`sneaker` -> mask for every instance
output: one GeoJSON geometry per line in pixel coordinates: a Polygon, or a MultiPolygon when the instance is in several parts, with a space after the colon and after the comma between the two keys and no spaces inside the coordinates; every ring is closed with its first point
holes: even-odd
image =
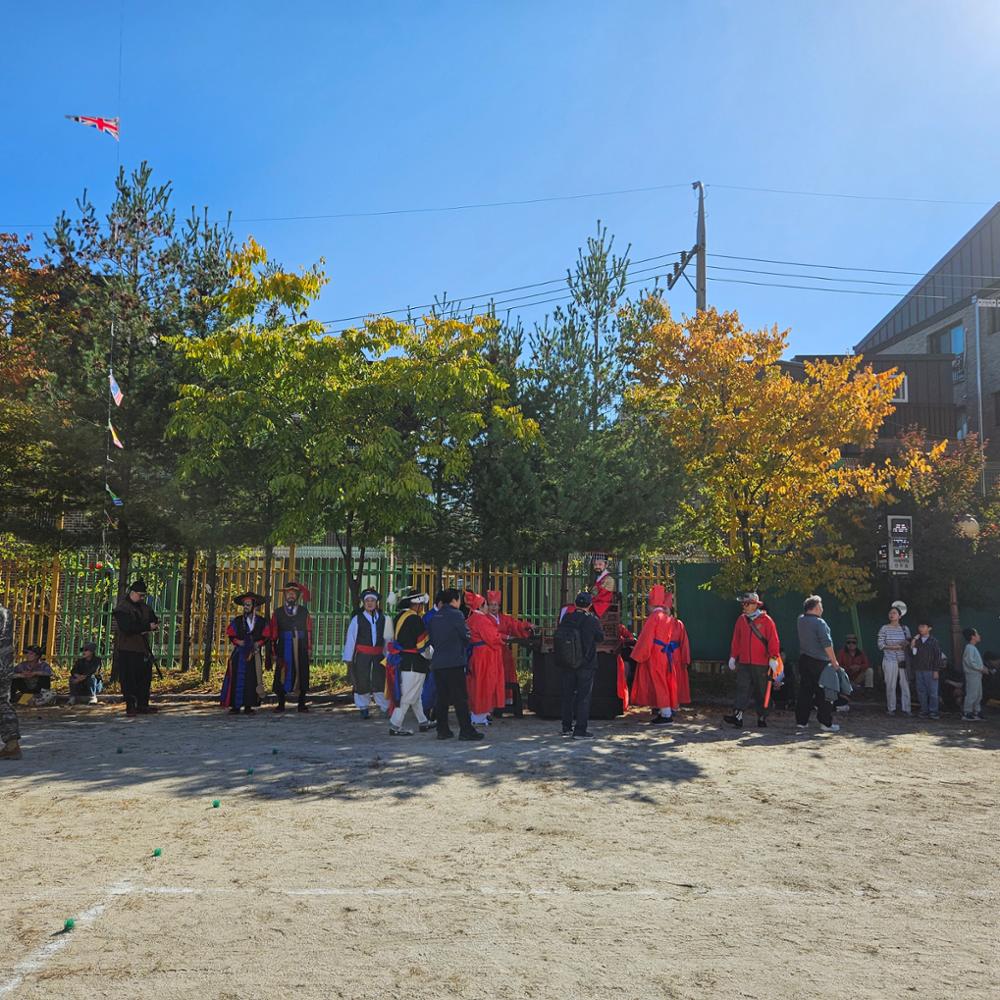
{"type": "Polygon", "coordinates": [[[838,713],[846,713],[850,711],[850,704],[843,704],[845,705],[840,705],[835,708],[838,713]]]}
{"type": "Polygon", "coordinates": [[[67,700],[67,705],[71,705],[69,706],[75,705],[76,701],[76,699],[74,696],[70,696],[67,700]]]}
{"type": "Polygon", "coordinates": [[[963,714],[961,717],[962,721],[970,722],[971,721],[975,721],[976,717],[972,715],[967,714],[963,714]]]}
{"type": "Polygon", "coordinates": [[[887,710],[885,714],[889,717],[893,717],[897,714],[895,710],[887,710]]]}
{"type": "Polygon", "coordinates": [[[832,723],[828,726],[820,723],[820,730],[824,732],[828,732],[832,733],[839,732],[841,727],[836,723],[832,723]]]}
{"type": "Polygon", "coordinates": [[[808,723],[796,723],[796,730],[808,730],[808,723]]]}
{"type": "Polygon", "coordinates": [[[90,696],[88,700],[88,705],[96,705],[99,703],[96,694],[90,696]]]}
{"type": "Polygon", "coordinates": [[[930,718],[930,713],[921,711],[918,716],[918,717],[922,719],[926,719],[930,718]]]}
{"type": "Polygon", "coordinates": [[[460,733],[459,738],[460,741],[476,741],[484,739],[484,734],[478,731],[474,730],[466,733],[460,733]]]}
{"type": "Polygon", "coordinates": [[[973,721],[985,721],[983,716],[980,714],[975,714],[972,718],[973,721]]]}
{"type": "Polygon", "coordinates": [[[413,732],[409,730],[392,726],[390,725],[389,730],[390,736],[412,736],[413,732]]]}
{"type": "Polygon", "coordinates": [[[757,717],[757,726],[760,728],[767,728],[767,721],[765,716],[761,715],[757,717]]]}
{"type": "Polygon", "coordinates": [[[426,732],[431,730],[435,728],[435,724],[429,721],[427,722],[419,723],[419,732],[426,732]]]}
{"type": "Polygon", "coordinates": [[[589,731],[582,733],[574,733],[572,737],[575,740],[592,740],[596,738],[595,734],[589,731]]]}
{"type": "Polygon", "coordinates": [[[359,710],[359,718],[363,720],[368,720],[370,717],[370,711],[367,707],[359,710]]]}
{"type": "Polygon", "coordinates": [[[928,718],[932,720],[939,720],[940,718],[940,714],[935,712],[931,713],[929,713],[928,718]]]}
{"type": "Polygon", "coordinates": [[[734,713],[723,717],[724,722],[738,729],[743,729],[743,718],[742,713],[734,713]]]}
{"type": "Polygon", "coordinates": [[[572,727],[568,729],[564,728],[561,732],[561,736],[564,738],[568,738],[572,737],[573,733],[572,727]]]}

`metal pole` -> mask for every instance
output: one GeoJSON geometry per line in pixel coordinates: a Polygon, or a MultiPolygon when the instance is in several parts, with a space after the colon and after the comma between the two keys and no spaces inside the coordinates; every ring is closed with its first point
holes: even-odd
{"type": "Polygon", "coordinates": [[[698,192],[697,250],[698,254],[696,269],[696,310],[700,312],[707,308],[706,245],[706,233],[704,207],[704,186],[699,180],[692,185],[698,192]]]}
{"type": "Polygon", "coordinates": [[[981,491],[984,498],[986,495],[986,486],[983,409],[982,390],[981,339],[978,297],[974,295],[972,299],[975,319],[976,363],[978,425],[978,439],[981,456],[981,491]]]}

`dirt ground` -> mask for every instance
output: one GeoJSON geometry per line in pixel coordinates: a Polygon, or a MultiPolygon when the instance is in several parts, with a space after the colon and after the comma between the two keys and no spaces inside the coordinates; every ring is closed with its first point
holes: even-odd
{"type": "Polygon", "coordinates": [[[768,730],[724,731],[716,708],[691,711],[678,726],[649,729],[641,716],[593,725],[601,739],[589,744],[561,740],[557,724],[533,718],[501,721],[480,744],[437,741],[432,734],[390,739],[384,722],[363,722],[344,707],[234,719],[216,709],[181,706],[132,720],[105,707],[21,710],[25,758],[0,764],[0,851],[4,901],[0,909],[0,998],[79,998],[561,998],[991,998],[1000,996],[997,954],[999,724],[889,720],[873,708],[852,713],[838,736],[797,735],[790,715],[777,715],[768,730]]]}

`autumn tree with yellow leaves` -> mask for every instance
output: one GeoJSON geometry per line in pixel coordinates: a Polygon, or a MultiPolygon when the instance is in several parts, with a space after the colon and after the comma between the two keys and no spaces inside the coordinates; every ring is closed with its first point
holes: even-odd
{"type": "Polygon", "coordinates": [[[634,330],[625,346],[632,373],[631,399],[668,437],[687,474],[690,490],[679,511],[682,530],[691,547],[721,564],[712,588],[727,592],[753,588],[771,593],[824,588],[845,601],[855,600],[867,585],[868,570],[860,564],[852,546],[838,535],[829,517],[838,501],[849,498],[880,502],[899,474],[889,465],[844,463],[843,450],[850,445],[863,451],[874,444],[879,428],[894,408],[892,400],[902,377],[891,372],[877,373],[862,365],[861,357],[806,361],[801,374],[780,363],[787,346],[787,333],[777,329],[747,330],[735,312],[705,311],[677,322],[664,304],[656,304],[660,314],[653,323],[634,330]]]}

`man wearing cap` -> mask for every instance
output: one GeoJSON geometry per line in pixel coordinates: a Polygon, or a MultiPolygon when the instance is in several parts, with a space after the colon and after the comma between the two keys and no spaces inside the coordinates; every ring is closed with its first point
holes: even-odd
{"type": "Polygon", "coordinates": [[[13,617],[8,609],[0,602],[0,744],[0,759],[17,760],[23,757],[19,742],[20,733],[17,716],[13,706],[10,702],[10,689],[14,666],[13,627],[13,617]]]}
{"type": "Polygon", "coordinates": [[[604,638],[603,628],[592,610],[593,596],[590,592],[582,591],[575,598],[573,609],[564,614],[559,627],[569,626],[578,629],[582,656],[579,666],[575,668],[561,667],[561,698],[562,736],[582,740],[594,739],[588,729],[590,708],[594,681],[598,663],[598,645],[604,638]]]}
{"type": "Polygon", "coordinates": [[[857,636],[849,633],[845,638],[844,647],[838,651],[837,658],[840,665],[847,673],[855,690],[859,690],[863,687],[871,687],[873,683],[870,679],[871,667],[867,656],[863,650],[859,649],[857,636]]]}
{"type": "Polygon", "coordinates": [[[249,591],[234,598],[234,603],[241,608],[241,612],[231,620],[227,628],[227,636],[233,648],[229,658],[220,696],[220,704],[237,716],[242,708],[246,714],[252,714],[265,692],[263,681],[263,653],[267,640],[267,621],[257,610],[267,602],[264,596],[249,591]]]}
{"type": "Polygon", "coordinates": [[[97,694],[103,687],[99,674],[101,663],[100,658],[96,656],[97,647],[94,642],[85,642],[80,649],[81,655],[74,663],[69,680],[69,696],[68,703],[72,705],[79,701],[86,700],[88,704],[94,705],[98,703],[97,694]]]}
{"type": "Polygon", "coordinates": [[[650,613],[643,626],[631,656],[637,665],[631,692],[631,704],[652,708],[651,725],[670,724],[674,712],[680,707],[680,671],[682,662],[689,654],[686,634],[680,622],[668,613],[673,603],[673,595],[668,593],[661,584],[652,586],[648,597],[650,613]]]}
{"type": "Polygon", "coordinates": [[[486,612],[496,622],[504,644],[502,650],[502,659],[504,671],[505,699],[495,707],[499,710],[510,707],[516,715],[521,715],[521,693],[516,668],[515,656],[511,644],[511,639],[529,639],[534,633],[534,625],[501,612],[502,593],[498,590],[488,590],[486,596],[486,612]]]}
{"type": "Polygon", "coordinates": [[[724,721],[738,729],[743,729],[744,711],[752,705],[756,710],[758,727],[766,727],[767,710],[764,701],[768,672],[775,673],[779,670],[780,643],[775,623],[762,608],[762,603],[757,592],[747,592],[738,598],[742,611],[734,626],[728,669],[736,672],[736,693],[733,713],[724,717],[724,721]]]}
{"type": "Polygon", "coordinates": [[[592,611],[599,619],[603,617],[613,602],[616,588],[616,580],[611,576],[608,557],[602,553],[595,553],[592,558],[592,569],[595,575],[595,580],[591,588],[592,602],[592,611]]]}
{"type": "Polygon", "coordinates": [[[285,711],[286,699],[290,696],[296,699],[298,712],[308,712],[306,701],[309,684],[309,672],[311,659],[313,622],[307,605],[310,595],[308,589],[302,584],[290,581],[284,588],[282,605],[276,609],[267,628],[266,636],[272,643],[274,658],[274,675],[272,689],[277,697],[276,712],[285,711]]]}
{"type": "Polygon", "coordinates": [[[422,704],[423,687],[430,668],[429,655],[429,642],[423,616],[429,602],[428,594],[408,588],[397,597],[397,606],[400,610],[393,624],[394,637],[387,645],[386,660],[391,662],[395,680],[392,699],[395,706],[390,716],[389,727],[390,736],[412,735],[412,731],[403,728],[407,713],[412,709],[422,733],[431,729],[422,704]]]}
{"type": "Polygon", "coordinates": [[[16,703],[24,693],[32,695],[31,705],[37,707],[52,704],[55,700],[55,693],[51,690],[52,668],[44,659],[44,648],[39,645],[27,645],[24,650],[24,660],[15,666],[11,687],[11,700],[16,703]]]}
{"type": "Polygon", "coordinates": [[[503,705],[505,698],[504,671],[502,657],[504,642],[496,622],[484,609],[485,599],[479,594],[466,590],[464,600],[469,612],[467,623],[470,635],[470,652],[467,677],[469,704],[473,723],[479,725],[489,725],[491,720],[490,713],[496,708],[503,705]]]}
{"type": "Polygon", "coordinates": [[[380,607],[380,594],[373,588],[366,588],[361,595],[361,606],[354,613],[349,621],[342,659],[348,666],[354,689],[354,701],[362,719],[368,719],[372,698],[384,715],[389,715],[389,701],[385,694],[386,672],[383,661],[387,644],[394,636],[392,619],[388,618],[380,607]]]}
{"type": "Polygon", "coordinates": [[[154,713],[158,709],[149,705],[153,660],[149,637],[158,630],[158,617],[146,601],[147,588],[144,579],[138,578],[131,584],[112,613],[116,627],[114,644],[115,656],[115,672],[120,682],[128,716],[154,713]]]}

